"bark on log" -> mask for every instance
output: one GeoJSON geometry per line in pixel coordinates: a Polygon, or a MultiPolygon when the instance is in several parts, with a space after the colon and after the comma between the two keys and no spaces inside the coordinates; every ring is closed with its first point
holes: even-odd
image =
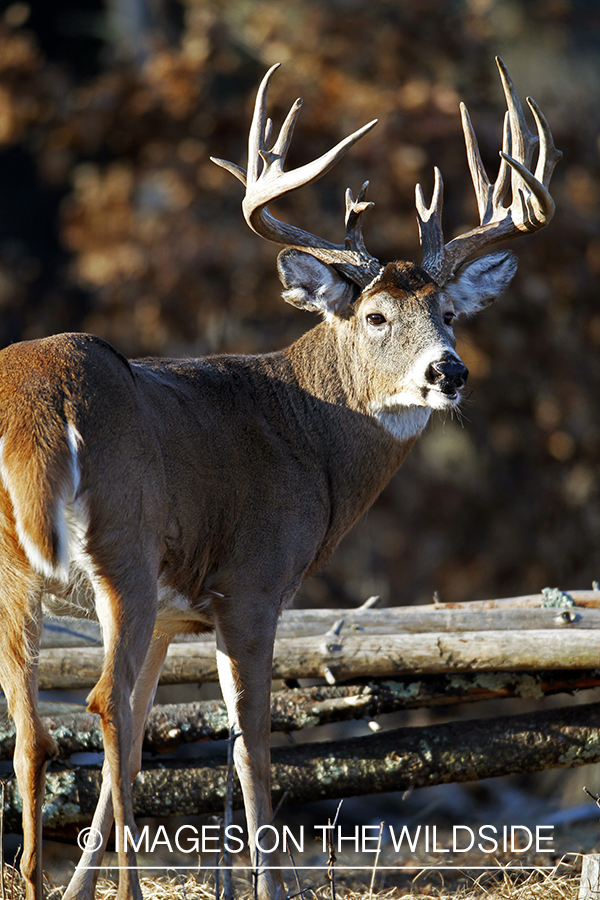
{"type": "MultiPolygon", "coordinates": [[[[405,635],[323,636],[323,641],[312,638],[282,639],[275,641],[273,679],[333,677],[338,681],[360,678],[385,678],[417,673],[455,673],[469,671],[509,671],[533,669],[592,669],[600,664],[600,629],[586,630],[579,633],[568,627],[556,631],[541,629],[518,631],[459,632],[405,635]]],[[[91,688],[99,678],[104,652],[99,648],[89,647],[84,654],[76,648],[42,650],[40,654],[40,689],[91,688]]],[[[173,644],[169,649],[161,675],[160,684],[194,683],[217,680],[215,652],[213,643],[196,642],[187,644],[173,644]]]]}
{"type": "MultiPolygon", "coordinates": [[[[368,737],[325,743],[311,743],[272,751],[272,791],[275,802],[286,792],[286,802],[295,803],[482,779],[512,773],[524,773],[550,768],[572,767],[600,761],[600,703],[491,719],[449,723],[420,728],[399,728],[368,737]]],[[[214,760],[203,765],[171,763],[144,769],[134,784],[133,794],[136,817],[195,814],[222,811],[227,771],[224,762],[214,760]]],[[[52,829],[89,822],[97,800],[101,776],[99,769],[77,768],[48,772],[44,824],[52,829]]],[[[13,780],[6,787],[5,830],[19,828],[21,805],[13,780]]],[[[234,806],[241,807],[241,794],[237,780],[234,791],[234,806]]]]}
{"type": "Polygon", "coordinates": [[[506,630],[515,631],[538,629],[600,629],[600,609],[583,607],[551,608],[531,608],[505,607],[482,609],[473,604],[471,608],[465,604],[464,608],[437,606],[400,607],[383,609],[309,610],[286,610],[279,622],[277,638],[324,635],[335,622],[343,621],[342,636],[358,631],[371,635],[378,634],[392,634],[506,630]]]}
{"type": "MultiPolygon", "coordinates": [[[[271,730],[279,732],[291,732],[314,726],[353,719],[370,718],[401,710],[431,706],[448,706],[481,700],[520,697],[539,699],[546,695],[592,688],[600,685],[600,670],[577,672],[484,673],[444,676],[423,676],[419,679],[372,680],[367,683],[334,686],[324,685],[274,692],[271,698],[271,730]]],[[[178,704],[160,704],[152,709],[146,726],[144,750],[154,753],[170,752],[182,744],[206,740],[226,740],[230,734],[225,704],[221,701],[213,700],[178,704]]],[[[100,717],[72,704],[63,704],[63,708],[42,714],[43,721],[56,740],[61,758],[65,759],[77,752],[103,752],[100,717]]],[[[11,719],[0,719],[0,760],[10,759],[14,751],[15,729],[11,719]]]]}
{"type": "MultiPolygon", "coordinates": [[[[583,593],[590,608],[584,604],[569,608],[541,608],[543,595],[494,601],[474,601],[462,604],[442,604],[412,607],[333,609],[285,610],[279,622],[277,634],[279,639],[325,634],[339,619],[344,621],[342,635],[359,631],[372,634],[502,630],[516,631],[545,628],[556,629],[568,627],[583,629],[600,628],[600,609],[591,607],[592,602],[600,608],[600,592],[573,592],[574,599],[583,593]],[[519,604],[528,601],[524,608],[519,604]],[[531,600],[536,606],[528,605],[531,600]]],[[[91,622],[76,623],[69,627],[58,625],[53,621],[46,622],[42,640],[42,647],[94,646],[94,637],[99,638],[98,624],[91,622]]],[[[215,638],[210,634],[193,639],[199,642],[213,643],[215,638]]],[[[183,637],[176,642],[189,643],[192,639],[183,637]]]]}

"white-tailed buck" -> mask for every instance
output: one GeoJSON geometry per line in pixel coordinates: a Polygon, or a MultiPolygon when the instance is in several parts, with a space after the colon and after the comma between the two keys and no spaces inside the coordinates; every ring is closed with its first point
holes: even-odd
{"type": "MultiPolygon", "coordinates": [[[[300,107],[297,100],[270,150],[271,123],[264,113],[271,68],[259,89],[250,133],[248,172],[231,163],[215,160],[246,185],[243,214],[254,232],[285,247],[277,261],[286,302],[322,314],[324,320],[286,350],[266,355],[128,361],[103,340],[86,334],[67,334],[10,346],[0,352],[0,678],[17,730],[14,765],[23,802],[24,845],[21,865],[29,900],[42,900],[41,820],[46,762],[56,750],[37,712],[37,662],[42,613],[99,619],[106,655],[102,675],[89,697],[89,709],[101,715],[105,750],[102,791],[92,824],[104,837],[103,847],[85,850],[65,896],[69,900],[93,897],[98,867],[113,823],[135,830],[130,785],[140,767],[143,730],[167,648],[175,634],[215,631],[220,679],[232,726],[243,735],[235,743],[235,761],[244,795],[250,841],[258,827],[271,821],[269,728],[272,651],[278,618],[307,574],[322,566],[351,525],[365,512],[402,463],[434,410],[457,409],[468,373],[454,349],[453,319],[473,314],[500,296],[516,271],[516,259],[507,250],[465,262],[487,244],[539,230],[550,222],[555,207],[547,189],[559,153],[537,104],[528,99],[539,133],[532,135],[505,67],[498,61],[507,104],[501,165],[494,185],[486,177],[466,108],[462,108],[467,153],[479,209],[481,225],[445,244],[441,228],[442,180],[436,168],[432,206],[427,207],[418,186],[416,204],[424,257],[421,265],[400,261],[383,265],[366,251],[359,221],[368,204],[365,184],[356,201],[346,194],[346,242],[336,245],[274,219],[266,204],[324,174],[375,122],[369,123],[313,163],[286,173],[284,163],[300,107]]],[[[119,899],[141,897],[132,847],[119,847],[119,899]]],[[[282,883],[275,856],[261,859],[260,897],[275,897],[282,883]]]]}

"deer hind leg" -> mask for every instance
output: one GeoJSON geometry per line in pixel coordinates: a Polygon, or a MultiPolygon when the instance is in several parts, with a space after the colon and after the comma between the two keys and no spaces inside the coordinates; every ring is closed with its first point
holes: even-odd
{"type": "MultiPolygon", "coordinates": [[[[93,817],[90,848],[85,849],[64,895],[62,900],[92,900],[102,859],[104,854],[114,819],[112,799],[112,784],[108,760],[105,759],[100,797],[93,817]]],[[[132,695],[131,704],[133,719],[133,744],[130,759],[130,780],[134,780],[141,768],[142,750],[145,723],[153,703],[162,666],[170,641],[170,636],[155,633],[141,671],[137,679],[132,695]]]]}
{"type": "MultiPolygon", "coordinates": [[[[117,578],[96,577],[95,584],[98,616],[102,627],[105,647],[105,661],[100,679],[88,697],[88,709],[101,717],[105,758],[104,774],[110,773],[110,796],[107,788],[101,795],[97,815],[101,833],[110,829],[109,795],[111,800],[118,835],[122,838],[126,825],[132,835],[136,834],[131,791],[131,769],[135,724],[131,702],[134,689],[147,657],[153,630],[156,612],[156,575],[151,575],[148,565],[137,565],[130,557],[128,561],[128,584],[120,589],[117,578]]],[[[135,852],[131,846],[124,847],[121,839],[119,845],[119,874],[118,900],[142,900],[136,868],[135,852]]]]}
{"type": "MultiPolygon", "coordinates": [[[[242,789],[247,820],[248,840],[257,879],[257,890],[260,900],[283,900],[285,895],[277,851],[268,854],[256,847],[257,832],[262,826],[272,824],[272,810],[270,792],[270,698],[273,648],[279,604],[279,597],[271,610],[261,606],[248,617],[251,602],[242,610],[225,599],[212,605],[216,620],[217,662],[222,693],[227,707],[230,727],[240,734],[234,745],[234,760],[242,789]]],[[[260,834],[260,844],[267,850],[271,845],[272,833],[267,832],[260,834]]]]}
{"type": "Polygon", "coordinates": [[[21,860],[21,871],[26,883],[26,900],[42,900],[42,808],[44,796],[46,761],[57,754],[56,744],[42,724],[37,710],[38,688],[38,668],[37,661],[41,628],[41,614],[34,590],[36,576],[29,573],[29,579],[24,571],[17,580],[15,571],[7,572],[4,566],[0,571],[0,583],[2,595],[0,611],[0,679],[16,729],[14,768],[22,801],[23,845],[21,860]]]}

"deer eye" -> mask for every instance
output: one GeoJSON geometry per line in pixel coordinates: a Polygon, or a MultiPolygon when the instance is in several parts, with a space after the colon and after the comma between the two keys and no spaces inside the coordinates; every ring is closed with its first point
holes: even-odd
{"type": "Polygon", "coordinates": [[[386,318],[380,313],[371,313],[366,316],[367,322],[371,325],[376,326],[380,326],[386,323],[386,318]]]}
{"type": "Polygon", "coordinates": [[[444,314],[443,319],[445,325],[450,326],[455,318],[455,314],[452,312],[448,312],[444,314]]]}

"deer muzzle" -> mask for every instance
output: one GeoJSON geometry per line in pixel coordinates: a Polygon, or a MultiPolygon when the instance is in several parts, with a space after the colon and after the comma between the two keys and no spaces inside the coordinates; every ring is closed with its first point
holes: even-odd
{"type": "Polygon", "coordinates": [[[426,379],[428,383],[437,388],[451,399],[457,395],[459,390],[465,386],[468,376],[468,369],[457,356],[451,355],[445,355],[440,359],[429,364],[426,373],[426,379]]]}

